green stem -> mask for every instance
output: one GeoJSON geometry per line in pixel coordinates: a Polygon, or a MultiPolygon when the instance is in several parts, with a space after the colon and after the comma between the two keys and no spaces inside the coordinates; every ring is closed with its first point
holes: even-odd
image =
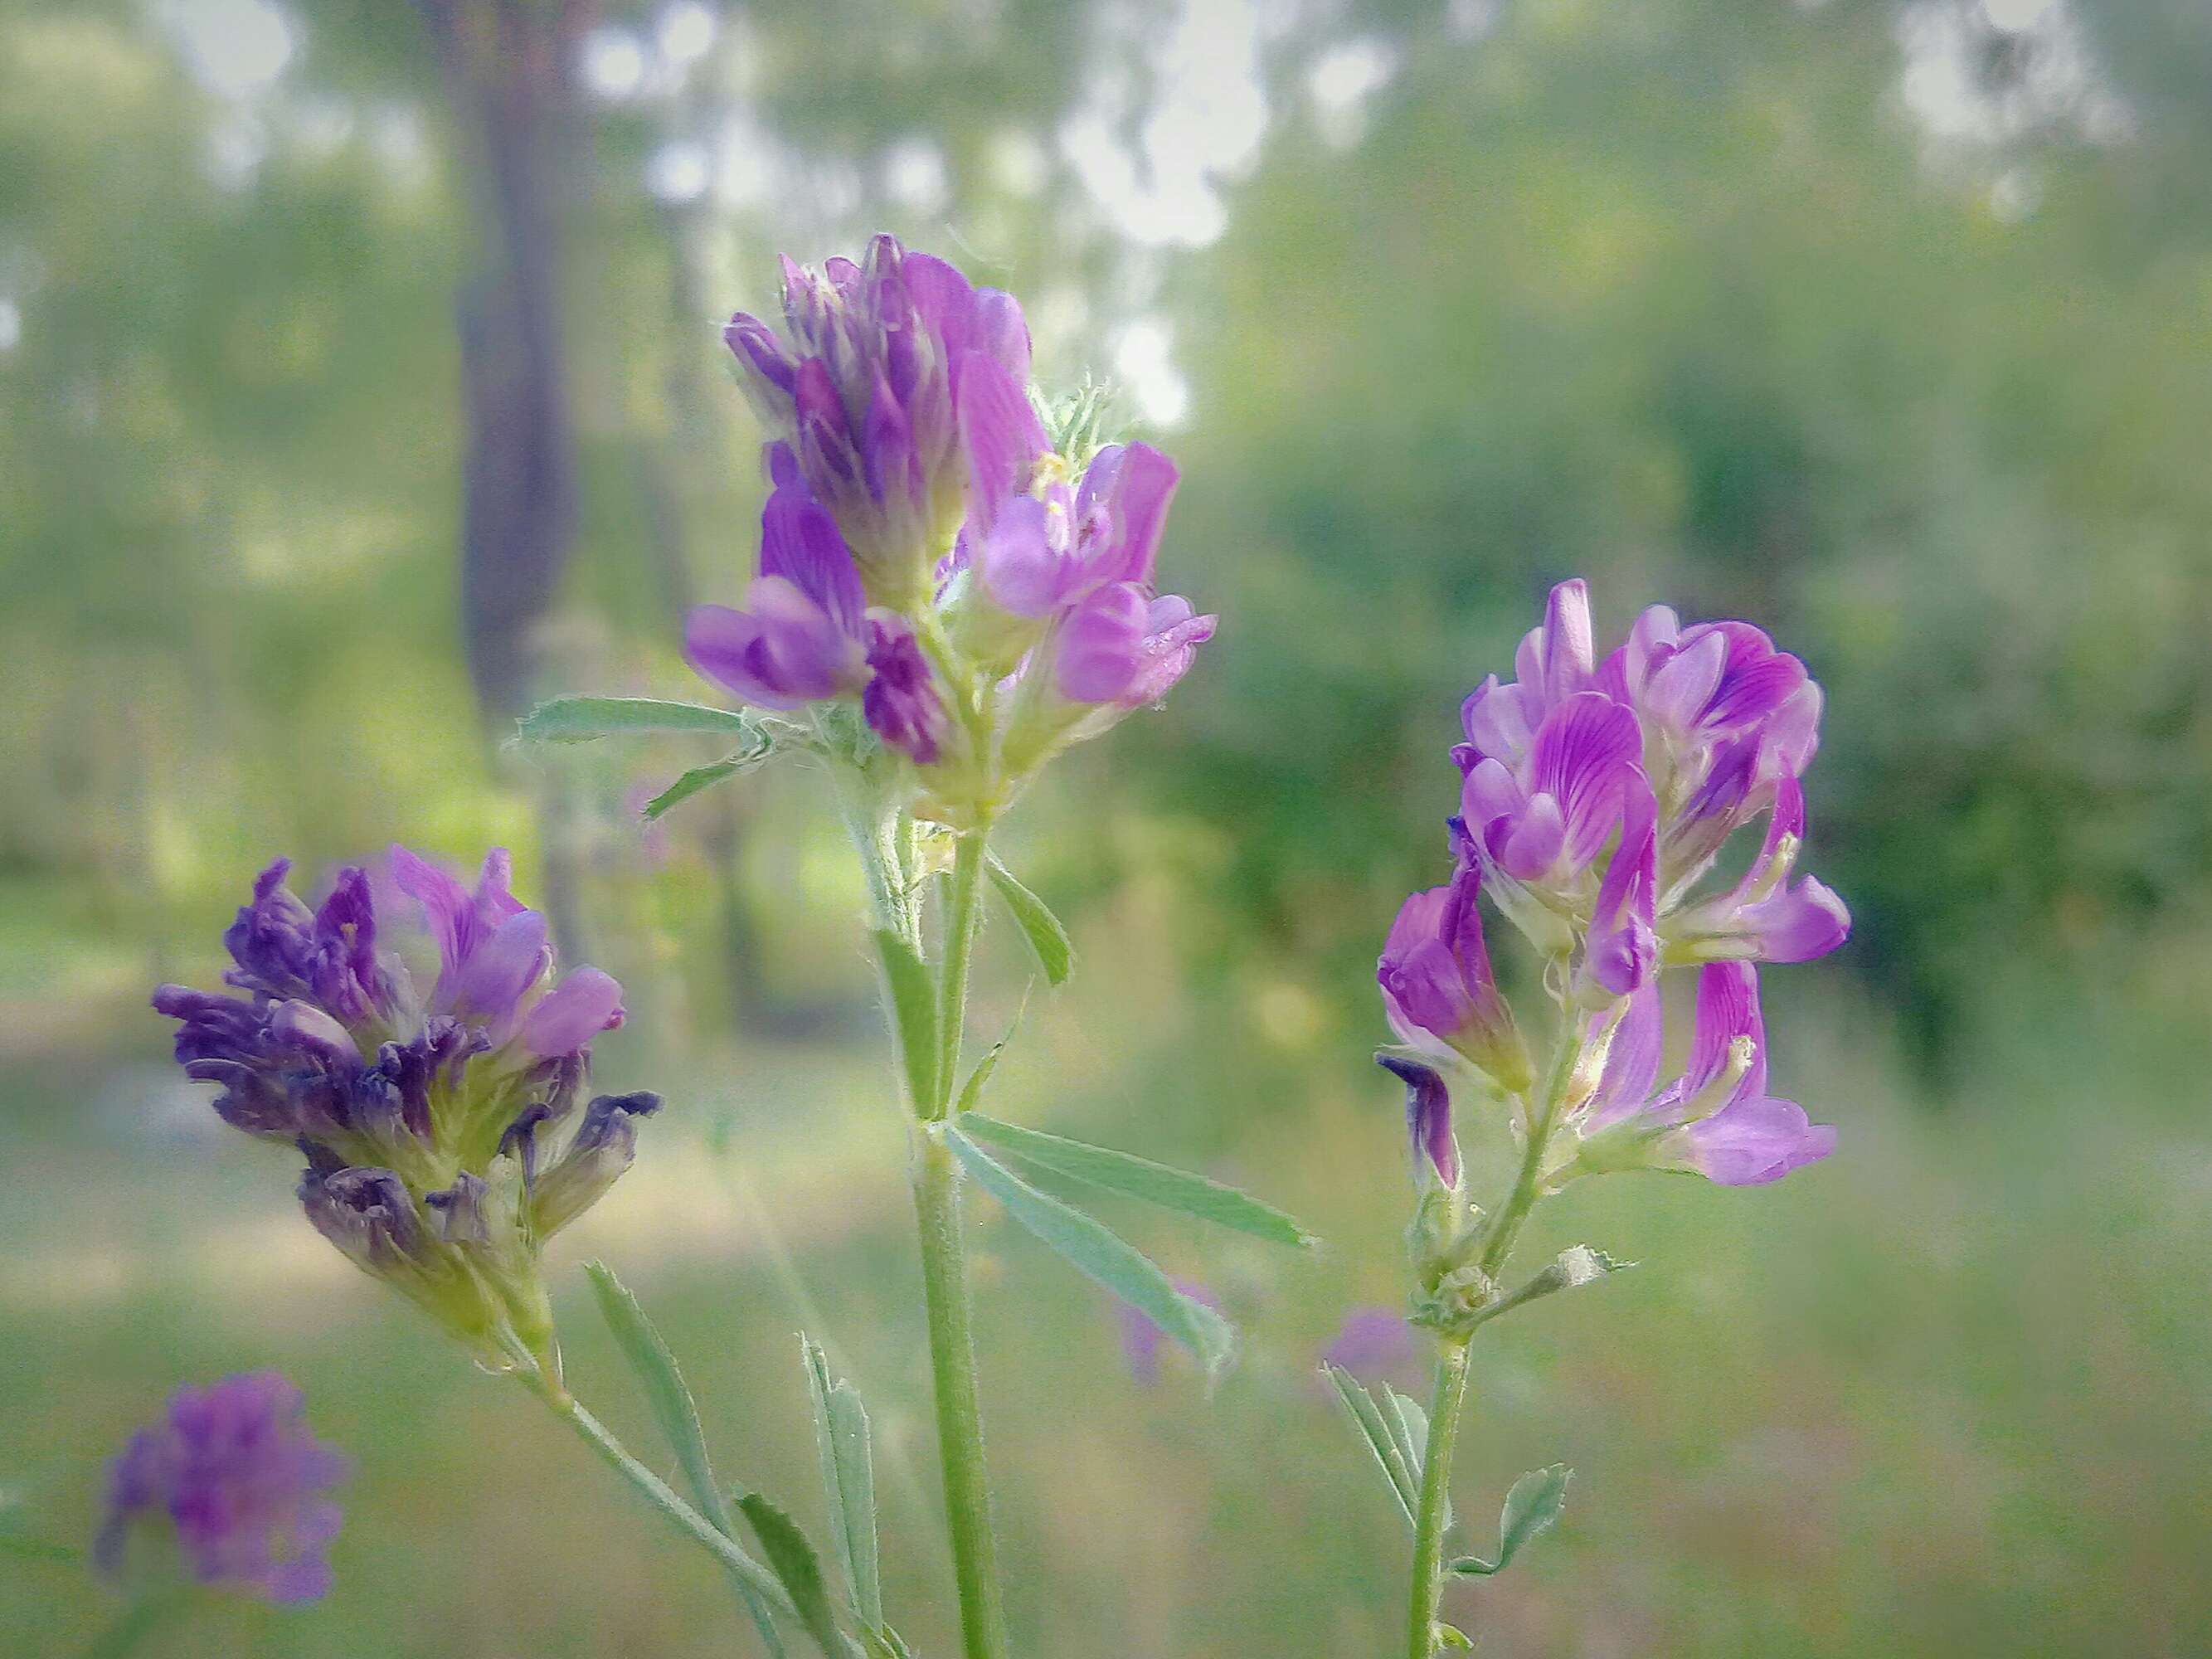
{"type": "Polygon", "coordinates": [[[1451,1468],[1469,1375],[1469,1343],[1463,1338],[1444,1340],[1441,1346],[1430,1413],[1430,1431],[1415,1519],[1415,1540],[1407,1632],[1408,1659],[1432,1659],[1441,1602],[1445,1522],[1451,1468]]]}
{"type": "MultiPolygon", "coordinates": [[[[914,1103],[921,1117],[912,1170],[947,1524],[953,1556],[965,1659],[1006,1659],[1008,1645],[999,1583],[962,1233],[957,1162],[932,1121],[942,1117],[954,1090],[984,855],[984,832],[974,830],[959,836],[947,902],[944,958],[939,981],[937,1099],[914,1103]]],[[[922,939],[910,882],[902,887],[901,843],[909,839],[905,816],[870,825],[848,811],[847,818],[877,899],[880,925],[902,929],[919,952],[922,939]]],[[[890,1024],[895,1045],[904,1039],[895,1018],[890,1024]]]]}
{"type": "Polygon", "coordinates": [[[939,1097],[933,1104],[933,1116],[943,1116],[957,1089],[957,1073],[963,1035],[970,966],[978,921],[978,899],[986,857],[986,831],[980,829],[962,832],[956,840],[954,866],[946,898],[938,1015],[940,1051],[938,1072],[939,1097]]]}
{"type": "Polygon", "coordinates": [[[611,1431],[572,1396],[535,1371],[519,1370],[514,1374],[611,1468],[620,1474],[681,1530],[711,1553],[744,1591],[759,1597],[779,1613],[794,1614],[790,1598],[772,1572],[695,1509],[650,1469],[627,1451],[611,1431]]]}
{"type": "MultiPolygon", "coordinates": [[[[1451,1470],[1468,1378],[1471,1328],[1442,1340],[1419,1498],[1408,1622],[1408,1659],[1431,1659],[1441,1597],[1444,1523],[1451,1470]]],[[[1528,1130],[1522,1163],[1509,1195],[1487,1220],[1480,1237],[1479,1266],[1486,1277],[1493,1279],[1508,1258],[1521,1229],[1540,1195],[1548,1145],[1565,1102],[1583,1051],[1580,1024],[1571,1009],[1564,1009],[1559,1042],[1540,1097],[1528,1103],[1528,1130]]]]}
{"type": "Polygon", "coordinates": [[[957,1161],[939,1133],[927,1125],[919,1129],[914,1178],[945,1494],[967,1659],[1005,1659],[1008,1647],[997,1571],[963,1243],[957,1161]]]}

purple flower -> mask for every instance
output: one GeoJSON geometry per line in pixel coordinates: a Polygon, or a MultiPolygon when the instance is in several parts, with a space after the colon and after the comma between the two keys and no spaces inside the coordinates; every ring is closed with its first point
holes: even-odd
{"type": "Polygon", "coordinates": [[[950,724],[927,656],[908,624],[902,619],[884,612],[870,612],[867,657],[871,677],[862,697],[863,716],[884,742],[924,766],[936,764],[950,724]]]}
{"type": "Polygon", "coordinates": [[[1802,790],[1794,777],[1784,777],[1777,787],[1761,849],[1740,880],[1724,892],[1692,904],[1669,919],[1665,928],[1670,959],[1692,963],[1730,959],[1789,963],[1810,960],[1838,948],[1850,935],[1850,912],[1839,897],[1814,878],[1790,881],[1808,822],[1802,790]]]}
{"type": "MultiPolygon", "coordinates": [[[[1030,494],[1029,477],[1048,453],[1040,428],[1015,445],[1011,466],[979,459],[974,468],[978,494],[970,522],[975,533],[974,561],[982,587],[998,605],[1020,617],[1045,620],[1109,585],[1127,584],[1146,591],[1152,582],[1158,544],[1179,474],[1172,460],[1146,444],[1111,445],[1097,452],[1075,488],[1058,479],[1030,494]],[[1008,479],[1018,479],[1012,490],[993,496],[1008,479]],[[1019,454],[1033,441],[1034,454],[1019,454]]],[[[989,435],[970,427],[970,444],[989,435]]]]}
{"type": "Polygon", "coordinates": [[[417,1301],[492,1363],[513,1363],[516,1345],[550,1364],[550,1316],[537,1273],[538,1249],[627,1166],[639,1096],[593,1102],[564,1159],[538,1175],[538,1140],[572,1109],[587,1073],[591,1040],[623,1022],[621,988],[609,975],[585,966],[553,983],[546,920],[513,895],[508,855],[495,849],[473,886],[402,847],[389,857],[393,888],[416,904],[438,959],[438,979],[424,1000],[398,957],[375,952],[384,931],[364,870],[341,870],[330,901],[312,913],[284,886],[285,860],[265,870],[226,939],[237,966],[226,976],[244,997],[164,985],[153,997],[156,1010],[179,1021],[175,1052],[191,1077],[220,1085],[217,1113],[247,1133],[296,1145],[308,1161],[299,1194],[308,1218],[351,1260],[417,1301]]]}
{"type": "MultiPolygon", "coordinates": [[[[1143,1387],[1154,1387],[1159,1380],[1164,1332],[1148,1316],[1130,1304],[1117,1300],[1115,1305],[1124,1360],[1133,1380],[1143,1387]]],[[[1175,1290],[1183,1297],[1218,1312],[1222,1304],[1209,1288],[1196,1280],[1178,1278],[1173,1281],[1175,1290]]]]}
{"type": "Polygon", "coordinates": [[[1452,1106],[1448,1086],[1439,1073],[1425,1065],[1386,1053],[1376,1054],[1377,1062],[1407,1085],[1406,1111],[1408,1138],[1418,1185],[1426,1186],[1428,1170],[1446,1188],[1457,1189],[1462,1168],[1453,1129],[1452,1106]]]}
{"type": "Polygon", "coordinates": [[[1577,1119],[1585,1143],[1578,1160],[1585,1170],[1640,1166],[1692,1171],[1723,1185],[1760,1185],[1828,1155],[1836,1143],[1832,1127],[1813,1124],[1796,1103],[1768,1095],[1767,1054],[1755,970],[1746,962],[1710,963],[1700,971],[1690,1055],[1683,1076],[1655,1092],[1663,1042],[1663,1014],[1656,981],[1632,995],[1613,1031],[1599,1085],[1577,1119]]]}
{"type": "Polygon", "coordinates": [[[775,443],[769,451],[775,486],[763,511],[760,568],[743,611],[715,604],[695,606],[686,621],[686,657],[701,674],[748,703],[776,710],[795,709],[812,702],[860,696],[865,718],[883,739],[922,764],[933,763],[946,721],[929,662],[906,620],[888,610],[869,609],[850,548],[827,511],[811,496],[787,446],[775,443]]]}
{"type": "Polygon", "coordinates": [[[1481,1069],[1509,1093],[1526,1090],[1531,1079],[1530,1064],[1510,1009],[1498,990],[1487,955],[1477,901],[1482,879],[1479,866],[1466,864],[1448,885],[1413,894],[1404,902],[1390,930],[1376,969],[1389,1022],[1402,1040],[1431,1054],[1455,1054],[1481,1069]]]}
{"type": "Polygon", "coordinates": [[[724,333],[755,405],[775,434],[791,446],[797,465],[814,496],[825,505],[854,550],[863,582],[876,602],[908,611],[925,595],[932,568],[950,545],[964,514],[968,460],[958,438],[955,386],[964,362],[987,363],[1020,386],[1029,374],[1029,337],[1018,305],[1002,291],[973,288],[955,267],[879,234],[860,263],[833,258],[817,272],[783,260],[784,336],[745,313],[734,316],[724,333]]]}
{"type": "Polygon", "coordinates": [[[340,1510],[325,1494],[345,1478],[349,1466],[342,1453],[312,1436],[304,1421],[301,1394],[276,1372],[229,1376],[205,1389],[181,1388],[171,1397],[165,1422],[137,1432],[110,1468],[106,1514],[92,1552],[95,1565],[111,1578],[122,1576],[130,1535],[143,1526],[167,1531],[196,1581],[280,1603],[311,1601],[327,1592],[332,1577],[325,1553],[341,1526],[340,1510]]]}
{"type": "Polygon", "coordinates": [[[1551,705],[1516,764],[1485,753],[1468,769],[1462,788],[1462,813],[1484,858],[1517,882],[1540,886],[1564,886],[1589,869],[1617,830],[1630,796],[1641,784],[1642,737],[1632,711],[1599,691],[1577,691],[1551,705]]]}
{"type": "Polygon", "coordinates": [[[1659,949],[1654,924],[1656,887],[1656,805],[1639,777],[1626,799],[1621,836],[1599,886],[1576,982],[1583,1001],[1594,1006],[1638,990],[1655,970],[1659,949]]]}
{"type": "Polygon", "coordinates": [[[1414,1387],[1421,1368],[1421,1346],[1411,1325],[1398,1311],[1379,1305],[1364,1305],[1350,1310],[1321,1358],[1369,1382],[1379,1380],[1414,1387]]]}
{"type": "Polygon", "coordinates": [[[1583,935],[1574,989],[1591,1006],[1633,990],[1650,972],[1661,945],[1670,961],[1802,960],[1837,946],[1848,933],[1849,916],[1833,894],[1816,881],[1786,884],[1802,835],[1802,773],[1816,750],[1822,695],[1797,658],[1777,650],[1763,631],[1739,621],[1681,625],[1672,610],[1653,606],[1638,617],[1624,643],[1595,664],[1586,585],[1576,579],[1553,590],[1543,623],[1521,642],[1514,684],[1487,678],[1462,708],[1465,741],[1452,751],[1462,772],[1461,855],[1482,864],[1500,907],[1549,955],[1564,957],[1583,935]],[[1747,876],[1725,893],[1700,898],[1696,891],[1731,836],[1765,817],[1767,844],[1747,876]]]}

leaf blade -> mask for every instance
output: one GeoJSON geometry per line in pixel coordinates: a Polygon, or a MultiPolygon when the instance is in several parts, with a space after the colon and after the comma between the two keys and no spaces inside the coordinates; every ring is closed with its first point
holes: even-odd
{"type": "Polygon", "coordinates": [[[1310,1248],[1319,1242],[1290,1216],[1237,1189],[1195,1174],[1129,1154],[1001,1121],[977,1113],[964,1111],[957,1121],[963,1133],[1034,1164],[1099,1188],[1270,1242],[1297,1248],[1310,1248]]]}
{"type": "Polygon", "coordinates": [[[1527,1544],[1555,1524],[1562,1512],[1571,1470],[1562,1463],[1524,1474],[1511,1487],[1501,1508],[1499,1547],[1494,1562],[1468,1557],[1452,1562],[1449,1571],[1463,1577],[1487,1577],[1504,1571],[1527,1544]]]}
{"type": "Polygon", "coordinates": [[[889,928],[872,929],[899,1042],[901,1057],[915,1115],[927,1117],[938,1109],[939,1049],[937,993],[926,964],[905,939],[889,928]]]}
{"type": "Polygon", "coordinates": [[[1065,927],[1042,899],[1018,880],[995,854],[987,854],[987,868],[993,885],[1024,933],[1050,986],[1063,985],[1074,970],[1074,950],[1065,927]]]}
{"type": "Polygon", "coordinates": [[[1418,1486],[1381,1412],[1366,1389],[1348,1370],[1326,1361],[1322,1368],[1376,1461],[1408,1528],[1414,1527],[1418,1504],[1418,1486]]]}
{"type": "Polygon", "coordinates": [[[968,1170],[1028,1231],[1086,1277],[1137,1309],[1195,1357],[1211,1378],[1225,1364],[1233,1346],[1233,1333],[1218,1314],[1179,1292],[1157,1266],[1096,1219],[1028,1184],[956,1128],[946,1130],[946,1141],[968,1170]]]}
{"type": "MultiPolygon", "coordinates": [[[[592,1261],[583,1265],[603,1317],[646,1396],[648,1409],[674,1454],[695,1504],[705,1518],[726,1536],[735,1537],[733,1519],[712,1468],[695,1401],[665,1342],[632,1294],[605,1261],[592,1261]]],[[[772,1656],[783,1654],[770,1608],[757,1589],[740,1579],[735,1581],[743,1603],[772,1656]]]]}
{"type": "Polygon", "coordinates": [[[602,1316],[641,1386],[655,1423],[675,1455],[687,1486],[702,1513],[720,1529],[728,1533],[732,1519],[724,1496],[716,1482],[694,1400],[667,1346],[634,1296],[604,1261],[583,1264],[602,1316]]]}
{"type": "Polygon", "coordinates": [[[803,1626],[829,1659],[843,1659],[844,1649],[822,1577],[818,1558],[796,1522],[772,1500],[756,1492],[740,1495],[737,1504],[750,1523],[771,1569],[791,1597],[803,1626]]]}
{"type": "Polygon", "coordinates": [[[523,743],[583,743],[611,737],[640,737],[660,734],[706,732],[759,739],[758,722],[746,714],[714,706],[649,697],[559,696],[539,703],[517,721],[516,739],[523,743]]]}
{"type": "Polygon", "coordinates": [[[863,1625],[872,1630],[883,1625],[883,1617],[869,1418],[857,1392],[848,1380],[833,1376],[823,1349],[802,1334],[802,1355],[814,1407],[818,1455],[837,1554],[854,1607],[863,1625]]]}
{"type": "Polygon", "coordinates": [[[645,804],[641,815],[647,821],[656,821],[675,806],[744,769],[746,763],[735,757],[726,759],[688,769],[645,804]]]}

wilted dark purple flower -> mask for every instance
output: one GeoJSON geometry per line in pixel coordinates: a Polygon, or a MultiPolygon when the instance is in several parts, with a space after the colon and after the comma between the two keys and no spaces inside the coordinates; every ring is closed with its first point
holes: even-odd
{"type": "Polygon", "coordinates": [[[1453,1129],[1452,1108],[1448,1085],[1438,1073],[1428,1066],[1390,1054],[1377,1054],[1377,1061],[1407,1085],[1406,1109],[1408,1139],[1418,1183],[1426,1185],[1425,1169],[1446,1188],[1457,1189],[1462,1165],[1453,1129]]]}
{"type": "Polygon", "coordinates": [[[1021,386],[1029,373],[1029,336],[1018,304],[1002,291],[974,288],[951,264],[906,249],[887,234],[872,240],[861,263],[833,258],[818,273],[783,260],[784,337],[757,318],[738,313],[724,331],[750,396],[775,435],[788,443],[811,494],[826,506],[849,544],[871,599],[908,613],[926,599],[932,569],[951,544],[964,514],[968,465],[956,431],[958,383],[969,363],[987,365],[1021,386]]]}
{"type": "Polygon", "coordinates": [[[1525,1090],[1532,1079],[1528,1055],[1510,1009],[1498,990],[1486,951],[1478,902],[1482,877],[1478,866],[1462,866],[1449,884],[1414,894],[1405,902],[1393,924],[1376,968],[1389,1024],[1402,1040],[1432,1054],[1455,1054],[1480,1067],[1509,1093],[1525,1090]]]}
{"type": "Polygon", "coordinates": [[[877,611],[869,615],[867,658],[871,678],[862,696],[862,710],[867,724],[884,743],[924,766],[936,763],[948,730],[948,718],[929,660],[905,619],[877,611]]]}
{"type": "MultiPolygon", "coordinates": [[[[180,1022],[175,1048],[189,1075],[222,1085],[215,1105],[228,1121],[258,1135],[296,1145],[308,1159],[299,1194],[310,1220],[350,1259],[418,1302],[495,1364],[513,1361],[517,1346],[550,1363],[550,1316],[536,1270],[539,1246],[613,1179],[561,1180],[549,1195],[535,1169],[538,1139],[572,1109],[587,1071],[591,1040],[623,1020],[620,986],[589,966],[549,985],[553,957],[544,917],[514,896],[507,854],[494,850],[473,887],[401,847],[389,859],[394,886],[420,906],[422,926],[435,944],[439,975],[428,999],[419,996],[398,957],[375,953],[380,926],[365,871],[341,870],[330,902],[312,913],[285,888],[286,862],[271,865],[226,938],[238,965],[227,976],[243,998],[162,986],[154,1006],[180,1022]]],[[[629,1130],[611,1131],[595,1102],[569,1152],[599,1172],[627,1166],[629,1130]]]]}
{"type": "MultiPolygon", "coordinates": [[[[1148,1316],[1130,1304],[1117,1298],[1115,1304],[1124,1358],[1133,1379],[1144,1387],[1152,1387],[1159,1381],[1164,1332],[1148,1316]]],[[[1196,1280],[1179,1278],[1171,1282],[1179,1295],[1219,1312],[1222,1304],[1209,1288],[1196,1280]]]]}
{"type": "Polygon", "coordinates": [[[313,1601],[328,1591],[332,1576],[325,1553],[342,1524],[339,1509],[325,1494],[345,1477],[349,1464],[341,1453],[314,1437],[304,1423],[301,1395],[276,1372],[229,1376],[205,1389],[181,1388],[172,1396],[164,1422],[137,1432],[110,1468],[106,1515],[94,1547],[94,1563],[110,1577],[122,1576],[131,1535],[144,1528],[167,1533],[196,1581],[277,1602],[313,1601]]]}
{"type": "Polygon", "coordinates": [[[1585,1140],[1580,1161],[1587,1170],[1633,1166],[1699,1172],[1720,1185],[1765,1183],[1828,1155],[1837,1141],[1832,1127],[1813,1124],[1796,1103],[1769,1096],[1766,1044],[1754,969],[1744,962],[1711,963],[1700,971],[1690,1056],[1683,1076],[1654,1093],[1663,1043],[1663,1015],[1656,981],[1632,995],[1613,1032],[1598,1088],[1580,1112],[1577,1126],[1585,1140]]]}

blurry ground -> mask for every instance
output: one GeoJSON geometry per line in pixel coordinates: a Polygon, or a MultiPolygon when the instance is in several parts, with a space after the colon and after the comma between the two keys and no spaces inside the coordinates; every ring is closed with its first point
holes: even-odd
{"type": "MultiPolygon", "coordinates": [[[[1526,1254],[1583,1239],[1644,1264],[1633,1273],[1510,1321],[1484,1340],[1458,1488],[1462,1512],[1481,1517],[1521,1470],[1565,1459],[1577,1474],[1562,1528],[1494,1585],[1456,1592],[1455,1613],[1499,1656],[2197,1655],[2212,1650],[2212,1584],[2203,1573],[2203,1474],[2212,1451],[2203,1304],[2212,1146],[2201,1110],[2156,1083],[2180,1061],[2115,1013],[2023,1004],[2004,1066],[1938,1103],[1916,1098],[1844,975],[1811,969],[1777,981],[1778,1078],[1845,1133],[1835,1160],[1771,1189],[1728,1194],[1688,1180],[1624,1178],[1575,1191],[1545,1212],[1526,1254]]],[[[512,1387],[474,1370],[310,1235],[289,1202],[290,1159],[223,1132],[161,1061],[159,1031],[118,999],[78,1010],[14,1000],[0,1121],[0,1481],[52,1535],[88,1534],[102,1461],[177,1381],[276,1364],[306,1387],[315,1427],[357,1458],[332,1597],[307,1611],[214,1608],[149,1651],[301,1658],[720,1655],[748,1650],[719,1578],[512,1387]]],[[[1297,1262],[1137,1212],[1115,1218],[1171,1267],[1214,1283],[1245,1333],[1242,1365],[1211,1401],[1178,1363],[1148,1390],[1122,1370],[1109,1307],[977,1200],[980,1341],[1015,1626],[1032,1656],[1364,1656],[1393,1650],[1407,1540],[1310,1368],[1347,1305],[1392,1297],[1403,1197],[1394,1091],[1366,1067],[1356,1017],[1259,1015],[1281,1041],[1212,1055],[1202,1040],[1250,1011],[1174,1004],[1095,927],[1077,983],[1030,1014],[1026,1044],[1000,1073],[1000,1111],[1172,1156],[1189,1155],[1284,1204],[1328,1238],[1327,1252],[1297,1262]],[[1198,1139],[1222,1121],[1249,1127],[1227,1147],[1198,1139]],[[1243,1086],[1256,1097],[1218,1113],[1209,1091],[1243,1086]]],[[[641,1292],[690,1372],[726,1473],[777,1494],[819,1529],[794,1331],[824,1337],[877,1418],[890,1606],[923,1653],[951,1651],[901,1146],[884,1070],[866,1042],[658,1058],[633,1030],[602,1054],[610,1085],[652,1080],[672,1097],[631,1177],[556,1254],[571,1382],[643,1449],[651,1435],[585,1299],[577,1260],[604,1254],[641,1292]]],[[[111,1613],[74,1567],[0,1560],[0,1652],[72,1653],[111,1613]]]]}

